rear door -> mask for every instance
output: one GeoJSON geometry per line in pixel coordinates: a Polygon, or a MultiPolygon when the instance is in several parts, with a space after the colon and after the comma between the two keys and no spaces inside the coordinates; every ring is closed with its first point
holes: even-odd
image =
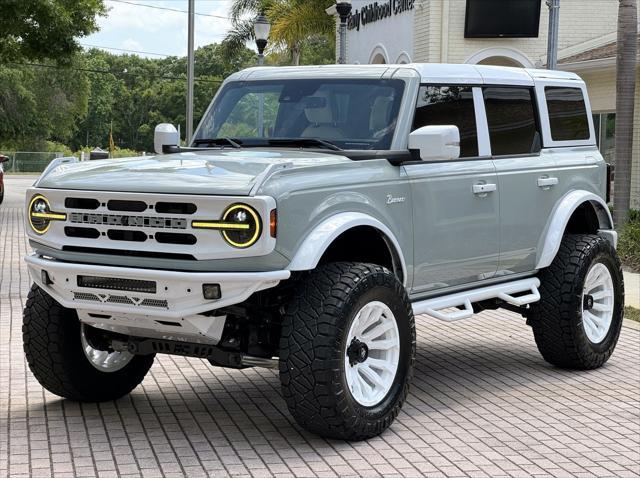
{"type": "Polygon", "coordinates": [[[411,184],[414,227],[414,272],[413,295],[421,295],[439,289],[457,286],[493,277],[497,269],[499,249],[498,238],[499,193],[497,189],[497,177],[487,146],[486,122],[483,109],[481,88],[467,85],[421,85],[412,130],[429,125],[454,125],[459,128],[461,139],[461,157],[457,160],[429,162],[417,162],[403,166],[411,184]],[[486,185],[489,192],[473,192],[476,185],[486,185]]]}
{"type": "Polygon", "coordinates": [[[507,86],[485,86],[483,92],[492,154],[497,172],[500,195],[500,225],[501,247],[500,261],[497,274],[504,275],[534,270],[539,239],[556,202],[559,179],[556,174],[554,155],[541,152],[542,141],[536,103],[535,87],[524,85],[507,86]]]}

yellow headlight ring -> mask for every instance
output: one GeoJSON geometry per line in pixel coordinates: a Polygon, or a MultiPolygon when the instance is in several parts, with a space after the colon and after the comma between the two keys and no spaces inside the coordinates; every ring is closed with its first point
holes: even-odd
{"type": "Polygon", "coordinates": [[[243,204],[234,204],[227,209],[223,214],[221,221],[192,221],[192,227],[197,228],[219,230],[225,241],[234,247],[239,248],[247,248],[254,244],[260,238],[262,226],[260,218],[257,212],[250,206],[243,204]],[[228,236],[227,231],[236,230],[246,230],[252,227],[248,224],[240,224],[227,221],[229,215],[239,209],[246,211],[252,218],[255,225],[255,231],[252,237],[245,243],[239,243],[234,241],[228,236]]]}
{"type": "Polygon", "coordinates": [[[51,211],[51,207],[49,201],[45,196],[38,194],[32,198],[29,204],[28,211],[29,224],[33,231],[41,235],[46,233],[49,229],[51,225],[51,221],[59,220],[63,221],[67,219],[67,215],[63,213],[56,213],[51,211]],[[32,210],[34,203],[38,200],[43,200],[46,204],[49,212],[43,213],[33,213],[32,210]],[[39,218],[48,220],[46,227],[42,230],[38,229],[33,225],[32,218],[39,218]]]}

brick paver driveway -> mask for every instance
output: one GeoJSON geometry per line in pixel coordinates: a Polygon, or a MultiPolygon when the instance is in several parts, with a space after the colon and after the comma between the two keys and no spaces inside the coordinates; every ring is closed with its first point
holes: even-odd
{"type": "Polygon", "coordinates": [[[415,377],[409,398],[395,424],[379,438],[359,443],[326,441],[301,430],[293,422],[280,395],[277,373],[263,369],[229,370],[214,368],[201,360],[160,355],[147,379],[130,396],[113,403],[81,404],[65,401],[43,390],[28,371],[21,345],[21,311],[30,283],[20,257],[28,251],[21,225],[21,209],[0,206],[0,476],[226,476],[493,476],[638,476],[640,472],[640,330],[626,323],[616,352],[604,368],[589,372],[568,372],[548,366],[537,353],[531,332],[522,318],[507,312],[484,313],[466,322],[447,325],[425,317],[418,318],[418,353],[415,377]]]}

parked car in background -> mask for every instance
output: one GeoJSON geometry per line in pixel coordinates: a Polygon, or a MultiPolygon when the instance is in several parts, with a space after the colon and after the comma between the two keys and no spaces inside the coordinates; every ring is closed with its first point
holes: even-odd
{"type": "Polygon", "coordinates": [[[8,156],[2,155],[0,153],[0,204],[2,204],[4,197],[4,190],[3,175],[4,177],[3,163],[7,162],[10,158],[8,156]]]}

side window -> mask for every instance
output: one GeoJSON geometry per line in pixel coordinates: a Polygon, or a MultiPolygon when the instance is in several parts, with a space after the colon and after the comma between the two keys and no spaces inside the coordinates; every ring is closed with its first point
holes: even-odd
{"type": "Polygon", "coordinates": [[[470,157],[479,156],[476,121],[472,87],[462,86],[422,86],[419,91],[417,105],[412,130],[425,126],[434,125],[454,125],[458,127],[460,134],[460,157],[470,157]]]}
{"type": "Polygon", "coordinates": [[[492,155],[511,155],[537,153],[541,148],[541,140],[537,124],[534,103],[534,93],[532,88],[506,87],[486,87],[483,91],[491,144],[492,155]]]}
{"type": "Polygon", "coordinates": [[[564,141],[587,140],[590,138],[589,126],[586,106],[581,88],[561,87],[545,87],[545,93],[550,122],[551,136],[554,141],[564,141]]]}

